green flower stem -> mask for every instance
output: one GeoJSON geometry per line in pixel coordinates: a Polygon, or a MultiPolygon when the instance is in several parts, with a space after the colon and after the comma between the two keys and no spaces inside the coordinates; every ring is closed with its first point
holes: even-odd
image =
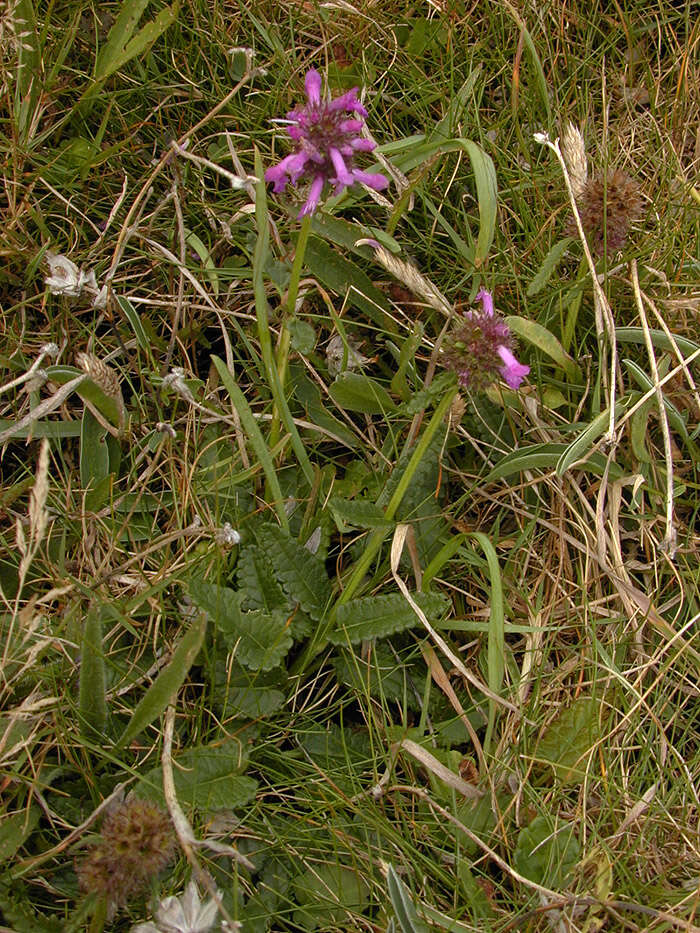
{"type": "Polygon", "coordinates": [[[253,260],[253,281],[258,332],[261,354],[274,403],[272,427],[270,435],[270,446],[276,445],[275,437],[279,431],[279,419],[283,423],[286,430],[290,435],[292,446],[305,477],[310,486],[313,484],[314,472],[290,411],[274,360],[268,316],[268,306],[263,277],[263,267],[269,251],[269,231],[266,193],[263,168],[259,153],[255,153],[255,171],[259,180],[256,186],[256,200],[255,211],[257,231],[257,240],[253,260]]]}
{"type": "MultiPolygon", "coordinates": [[[[279,383],[284,391],[286,379],[289,351],[291,338],[289,328],[289,321],[294,317],[302,269],[311,226],[312,215],[305,215],[302,221],[301,227],[297,241],[295,254],[288,287],[287,306],[287,313],[282,323],[282,328],[276,356],[276,365],[279,383]]],[[[270,433],[270,442],[273,447],[278,438],[280,427],[278,413],[275,406],[270,433]]]]}
{"type": "MultiPolygon", "coordinates": [[[[348,583],[328,615],[325,623],[310,640],[303,654],[293,668],[292,673],[300,676],[308,665],[328,644],[327,636],[334,626],[338,606],[348,602],[356,593],[381,548],[383,542],[392,529],[378,528],[371,533],[364,551],[353,569],[348,583]]],[[[410,460],[385,510],[385,517],[392,522],[419,465],[425,456],[427,449],[439,427],[443,422],[457,392],[457,385],[452,385],[443,397],[415,448],[410,460]]]]}

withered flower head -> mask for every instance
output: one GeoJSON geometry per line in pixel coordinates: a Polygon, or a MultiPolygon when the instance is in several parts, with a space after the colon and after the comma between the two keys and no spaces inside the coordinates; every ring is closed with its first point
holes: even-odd
{"type": "MultiPolygon", "coordinates": [[[[586,182],[576,200],[582,224],[592,249],[600,256],[605,252],[610,255],[622,248],[626,241],[630,225],[641,217],[643,204],[639,186],[636,181],[621,170],[611,170],[606,177],[596,177],[586,182]]],[[[567,232],[575,235],[575,227],[571,220],[567,232]]]]}
{"type": "Polygon", "coordinates": [[[94,893],[104,898],[111,913],[145,888],[151,879],[162,871],[171,861],[175,852],[175,836],[169,816],[159,805],[146,800],[133,797],[108,814],[103,822],[100,838],[86,853],[76,869],[81,889],[86,893],[94,893]]]}

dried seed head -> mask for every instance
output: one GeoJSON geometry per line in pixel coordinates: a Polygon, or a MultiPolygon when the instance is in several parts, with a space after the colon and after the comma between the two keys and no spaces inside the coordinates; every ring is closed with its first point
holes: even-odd
{"type": "Polygon", "coordinates": [[[375,259],[396,278],[418,297],[423,299],[428,305],[445,314],[451,314],[451,305],[432,282],[420,273],[416,267],[409,263],[399,259],[378,244],[375,248],[375,259]]]}
{"type": "MultiPolygon", "coordinates": [[[[600,255],[606,251],[610,255],[623,247],[627,238],[630,225],[641,217],[643,204],[638,183],[624,172],[620,170],[612,170],[605,178],[601,177],[595,178],[587,182],[577,202],[583,228],[594,251],[600,255]]],[[[567,232],[575,233],[571,221],[567,232]]]]}
{"type": "Polygon", "coordinates": [[[172,860],[176,848],[174,831],[168,814],[157,804],[138,798],[132,798],[114,809],[104,820],[100,840],[90,848],[76,869],[81,889],[87,893],[94,893],[104,898],[111,913],[145,888],[151,879],[160,873],[172,860]]]}
{"type": "Polygon", "coordinates": [[[579,129],[569,122],[562,133],[561,147],[562,152],[569,174],[573,192],[577,202],[584,189],[588,179],[587,159],[584,139],[579,129]]]}
{"type": "Polygon", "coordinates": [[[78,352],[76,356],[76,363],[101,390],[109,397],[114,400],[118,408],[120,428],[124,426],[126,419],[126,409],[120,385],[119,378],[116,371],[95,355],[87,352],[78,352]]]}

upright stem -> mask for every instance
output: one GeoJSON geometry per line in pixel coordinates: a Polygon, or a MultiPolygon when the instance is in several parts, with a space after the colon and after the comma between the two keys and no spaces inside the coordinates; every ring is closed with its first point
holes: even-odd
{"type": "MultiPolygon", "coordinates": [[[[290,343],[291,339],[289,328],[289,320],[294,317],[305,253],[311,226],[311,215],[304,215],[300,229],[288,288],[287,305],[287,312],[282,324],[281,333],[276,355],[276,365],[279,381],[283,391],[285,386],[290,343]]],[[[280,427],[279,414],[275,405],[270,432],[270,441],[273,446],[278,441],[280,427]]]]}

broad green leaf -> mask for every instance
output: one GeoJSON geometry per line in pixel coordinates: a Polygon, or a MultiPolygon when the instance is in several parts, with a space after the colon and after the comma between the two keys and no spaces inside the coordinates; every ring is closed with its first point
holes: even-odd
{"type": "Polygon", "coordinates": [[[41,811],[38,806],[32,806],[27,810],[18,811],[9,815],[4,814],[0,823],[0,863],[6,865],[31,834],[39,822],[41,811]]]}
{"type": "Polygon", "coordinates": [[[295,879],[293,883],[293,887],[299,907],[294,914],[294,922],[297,928],[311,931],[320,927],[324,930],[343,928],[347,929],[351,924],[351,913],[363,910],[369,902],[369,888],[367,882],[357,871],[339,864],[328,864],[318,863],[295,879]]]}
{"type": "Polygon", "coordinates": [[[348,428],[346,424],[330,414],[327,410],[325,400],[322,401],[320,391],[317,386],[304,376],[296,380],[295,389],[295,394],[299,402],[305,407],[308,420],[334,435],[340,442],[351,448],[357,447],[359,443],[358,439],[348,428]]]}
{"type": "Polygon", "coordinates": [[[429,927],[419,919],[410,893],[394,869],[393,865],[389,864],[387,871],[387,886],[390,900],[398,923],[402,933],[428,933],[429,927]]]}
{"type": "Polygon", "coordinates": [[[93,604],[86,613],[81,646],[79,685],[79,706],[81,730],[89,738],[94,739],[96,733],[102,735],[107,724],[106,675],[101,612],[99,605],[93,604]]]}
{"type": "Polygon", "coordinates": [[[552,722],[538,742],[533,755],[538,761],[551,766],[557,779],[564,784],[579,783],[585,776],[588,755],[600,737],[599,720],[601,709],[600,703],[595,697],[581,696],[552,722]]]}
{"type": "Polygon", "coordinates": [[[507,316],[506,321],[511,331],[522,339],[535,346],[548,356],[572,378],[578,378],[580,374],[579,368],[571,356],[565,351],[556,336],[542,325],[534,321],[517,316],[507,316]]]}
{"type": "Polygon", "coordinates": [[[364,528],[391,527],[393,523],[387,520],[381,507],[368,500],[358,499],[345,499],[335,495],[328,501],[328,506],[337,524],[339,531],[344,532],[351,528],[364,528]]]}
{"type": "Polygon", "coordinates": [[[247,545],[241,549],[236,570],[236,576],[238,587],[243,597],[244,609],[263,609],[269,611],[290,608],[290,604],[274,574],[272,566],[263,549],[255,545],[247,545]]]}
{"type": "Polygon", "coordinates": [[[316,333],[314,329],[310,324],[295,317],[290,320],[287,324],[290,333],[292,350],[293,349],[306,357],[313,352],[316,341],[316,333]]]}
{"type": "MultiPolygon", "coordinates": [[[[646,342],[643,327],[622,327],[616,329],[616,338],[618,343],[630,343],[644,346],[646,342]]],[[[650,330],[651,343],[655,348],[675,354],[674,348],[667,334],[660,330],[650,330]]],[[[681,353],[687,356],[700,352],[700,344],[685,337],[673,335],[674,340],[681,353]]]]}
{"type": "Polygon", "coordinates": [[[324,564],[297,541],[293,539],[280,528],[269,525],[260,530],[259,538],[275,570],[275,574],[289,599],[296,603],[315,620],[320,620],[324,615],[331,598],[331,587],[324,564]]]}
{"type": "Polygon", "coordinates": [[[126,745],[156,719],[175,698],[199,652],[207,627],[207,617],[202,614],[191,623],[190,627],[177,645],[167,666],[161,670],[156,679],[137,706],[130,721],[117,744],[122,747],[126,745]]]}
{"type": "Polygon", "coordinates": [[[101,82],[112,74],[133,58],[145,51],[176,19],[178,8],[178,2],[163,9],[158,13],[154,20],[144,25],[134,37],[134,31],[150,0],[123,0],[120,11],[109,33],[107,41],[98,54],[95,66],[95,82],[101,82]]]}
{"type": "MultiPolygon", "coordinates": [[[[247,755],[240,741],[230,740],[218,745],[204,745],[192,747],[174,759],[173,775],[178,802],[188,808],[196,808],[205,813],[221,809],[234,809],[247,805],[254,797],[259,783],[255,779],[241,774],[247,763],[247,755]]],[[[163,800],[162,768],[158,767],[144,775],[137,790],[139,796],[159,801],[163,800]]]]}
{"type": "Polygon", "coordinates": [[[347,371],[338,375],[329,388],[329,393],[334,402],[342,409],[370,414],[383,414],[394,411],[396,406],[386,390],[377,381],[362,373],[347,371]]]}
{"type": "MultiPolygon", "coordinates": [[[[571,443],[567,445],[556,464],[556,476],[563,476],[565,472],[580,460],[588,459],[591,453],[591,449],[596,440],[601,436],[608,427],[610,415],[607,409],[593,419],[590,423],[571,443]]],[[[615,422],[629,406],[631,400],[628,396],[615,403],[615,422]]]]}
{"type": "Polygon", "coordinates": [[[396,326],[390,316],[390,305],[385,295],[374,285],[366,274],[352,261],[342,256],[317,237],[309,236],[304,261],[311,274],[318,278],[323,285],[342,297],[346,295],[351,303],[367,314],[369,318],[383,330],[391,332],[396,332],[396,326]]]}
{"type": "MultiPolygon", "coordinates": [[[[364,597],[350,600],[343,604],[338,605],[336,630],[329,635],[329,640],[335,644],[353,644],[363,640],[383,637],[421,625],[420,620],[409,604],[401,594],[396,593],[385,595],[364,597]]],[[[449,612],[449,601],[443,596],[436,594],[417,593],[412,597],[430,621],[449,612]]]]}
{"type": "MultiPolygon", "coordinates": [[[[662,391],[662,397],[669,424],[683,439],[694,458],[698,459],[698,448],[690,436],[686,423],[681,414],[672,402],[664,396],[662,391]]],[[[654,384],[644,371],[633,361],[624,358],[622,363],[640,388],[646,393],[654,390],[654,384]]],[[[654,391],[654,404],[656,404],[656,392],[654,391]]]]}
{"type": "Polygon", "coordinates": [[[526,292],[527,297],[532,297],[538,294],[545,286],[569,247],[575,241],[570,237],[567,237],[557,242],[551,247],[529,285],[526,292]]]}
{"type": "Polygon", "coordinates": [[[76,387],[75,392],[84,400],[90,403],[115,427],[121,429],[122,425],[122,413],[118,404],[112,396],[108,395],[81,370],[74,367],[59,365],[46,368],[48,377],[53,382],[59,385],[65,385],[78,376],[83,375],[83,381],[76,387]]]}
{"type": "Polygon", "coordinates": [[[555,890],[560,890],[565,886],[568,876],[580,859],[580,846],[572,823],[557,823],[540,814],[526,827],[520,831],[513,856],[513,865],[520,874],[532,881],[555,890]]]}
{"type": "Polygon", "coordinates": [[[240,607],[244,594],[229,588],[193,580],[189,585],[190,595],[195,604],[209,615],[226,642],[229,649],[234,650],[237,661],[252,670],[268,671],[279,665],[292,646],[293,640],[288,621],[288,613],[280,611],[267,612],[263,610],[241,611],[240,607]]]}
{"type": "MultiPolygon", "coordinates": [[[[570,445],[559,443],[544,443],[519,448],[504,457],[485,478],[485,482],[492,482],[515,474],[521,471],[554,469],[564,453],[568,450],[570,445]]],[[[607,460],[600,452],[595,452],[578,468],[600,475],[604,472],[607,460]]],[[[618,479],[622,477],[624,471],[615,463],[611,461],[609,474],[612,479],[618,479]]]]}
{"type": "Polygon", "coordinates": [[[109,477],[109,450],[107,444],[108,432],[86,406],[83,413],[81,428],[80,455],[80,473],[81,485],[86,492],[84,502],[87,511],[94,511],[100,508],[104,501],[104,492],[109,490],[109,484],[104,482],[109,477]]]}
{"type": "Polygon", "coordinates": [[[246,671],[241,665],[236,663],[230,664],[217,661],[214,700],[218,713],[223,718],[233,717],[257,720],[270,715],[284,704],[287,695],[279,688],[284,685],[283,678],[279,671],[264,673],[246,671]]]}

